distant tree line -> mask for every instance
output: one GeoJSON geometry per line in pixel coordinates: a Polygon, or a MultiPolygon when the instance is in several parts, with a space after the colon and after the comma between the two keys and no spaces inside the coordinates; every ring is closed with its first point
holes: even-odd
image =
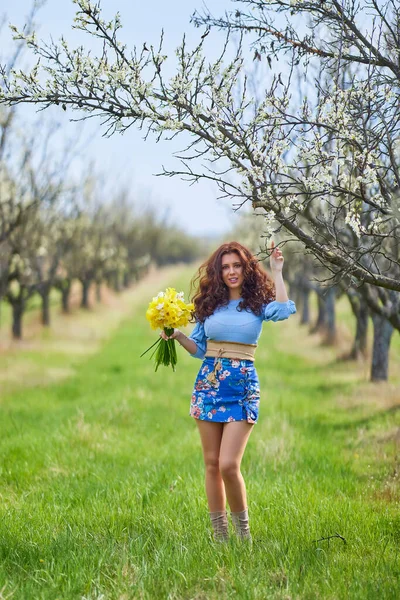
{"type": "Polygon", "coordinates": [[[145,211],[135,207],[126,193],[120,192],[106,202],[102,200],[99,182],[93,172],[80,183],[72,183],[68,168],[71,158],[65,151],[58,161],[50,155],[51,135],[36,128],[29,134],[23,132],[15,110],[0,107],[0,301],[9,303],[12,309],[12,336],[17,339],[22,337],[22,320],[30,300],[35,294],[40,296],[43,326],[50,326],[50,295],[52,290],[59,290],[62,312],[69,312],[72,281],[79,281],[81,285],[81,307],[89,308],[89,289],[96,285],[98,301],[103,282],[118,292],[144,276],[151,264],[162,266],[170,263],[194,261],[201,251],[200,242],[168,222],[149,206],[145,211]]]}

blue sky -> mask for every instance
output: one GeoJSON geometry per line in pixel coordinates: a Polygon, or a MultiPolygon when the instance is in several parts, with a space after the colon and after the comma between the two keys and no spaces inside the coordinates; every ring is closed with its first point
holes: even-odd
{"type": "MultiPolygon", "coordinates": [[[[181,148],[181,143],[164,141],[156,144],[154,139],[143,141],[141,132],[132,128],[123,135],[115,135],[110,138],[102,137],[103,130],[100,125],[100,120],[91,121],[84,124],[84,138],[91,138],[81,157],[81,169],[93,161],[112,187],[122,185],[130,190],[132,196],[139,205],[146,205],[150,202],[160,214],[165,215],[168,211],[169,220],[182,226],[186,231],[196,234],[220,234],[229,230],[238,218],[229,200],[217,200],[218,190],[214,184],[204,181],[193,186],[177,178],[155,177],[154,174],[161,171],[163,164],[167,169],[179,168],[179,163],[171,154],[181,148]]],[[[174,51],[181,41],[183,33],[187,34],[188,46],[195,46],[203,32],[190,24],[190,17],[195,9],[201,9],[204,5],[201,1],[179,0],[140,2],[125,0],[102,0],[104,16],[111,18],[117,10],[120,14],[123,25],[121,37],[128,45],[141,47],[143,42],[156,45],[163,28],[165,38],[164,52],[170,57],[172,74],[175,57],[174,51]]],[[[62,33],[72,46],[83,43],[88,47],[92,47],[91,38],[71,29],[76,7],[71,0],[48,0],[38,14],[38,37],[47,40],[51,34],[56,41],[62,33]]],[[[22,27],[31,6],[31,0],[16,0],[6,4],[7,21],[22,27]]],[[[69,122],[68,115],[56,108],[47,111],[47,118],[55,118],[60,122],[62,134],[72,136],[82,129],[82,124],[69,122]]],[[[220,50],[224,37],[222,33],[212,32],[207,41],[210,55],[220,50]]],[[[234,3],[227,0],[213,0],[210,5],[215,16],[235,7],[234,3]]],[[[4,59],[9,48],[9,36],[3,30],[0,42],[0,53],[4,59]]],[[[28,121],[36,117],[31,107],[21,107],[22,115],[28,121]]]]}

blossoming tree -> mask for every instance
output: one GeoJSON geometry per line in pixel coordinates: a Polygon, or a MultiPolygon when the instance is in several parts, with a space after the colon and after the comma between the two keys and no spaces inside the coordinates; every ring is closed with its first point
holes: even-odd
{"type": "MultiPolygon", "coordinates": [[[[400,71],[398,61],[400,46],[399,28],[400,6],[392,1],[337,1],[315,2],[304,0],[269,0],[261,3],[250,0],[236,3],[239,8],[222,18],[214,18],[210,13],[194,14],[195,24],[249,33],[255,59],[264,60],[273,70],[275,59],[289,54],[307,75],[303,95],[315,98],[313,112],[308,101],[303,104],[306,110],[304,125],[315,137],[318,148],[310,154],[306,145],[298,155],[306,175],[311,174],[313,178],[307,200],[309,211],[298,216],[304,228],[311,224],[319,242],[335,239],[339,252],[345,251],[375,274],[384,272],[396,279],[400,279],[399,264],[399,107],[398,102],[400,71]],[[325,186],[325,197],[316,205],[312,198],[314,190],[317,198],[325,186]],[[317,76],[307,72],[317,68],[317,76]],[[304,16],[309,19],[308,26],[304,26],[304,16]],[[312,85],[317,91],[317,96],[311,92],[312,85]]],[[[357,329],[353,355],[365,346],[368,306],[375,326],[371,379],[387,378],[388,350],[393,328],[399,329],[399,294],[394,290],[380,289],[362,278],[349,277],[349,272],[333,268],[332,284],[337,282],[348,297],[357,320],[357,329]]]]}
{"type": "MultiPolygon", "coordinates": [[[[298,0],[258,2],[250,0],[238,3],[253,10],[235,12],[230,21],[196,17],[198,22],[255,32],[255,58],[270,62],[288,52],[289,66],[286,73],[273,73],[258,102],[248,90],[241,44],[233,58],[228,58],[229,36],[218,60],[208,63],[205,54],[208,29],[201,37],[197,48],[188,49],[185,40],[176,52],[177,64],[174,77],[164,77],[166,58],[161,44],[129,49],[119,41],[120,15],[109,21],[103,18],[99,3],[88,0],[73,0],[78,7],[73,27],[101,40],[104,49],[95,57],[82,46],[71,49],[66,41],[42,43],[35,36],[14,30],[15,39],[26,43],[39,60],[29,72],[3,70],[0,101],[11,105],[25,102],[80,111],[83,116],[100,116],[107,135],[136,125],[148,135],[153,133],[157,138],[180,135],[187,144],[180,155],[181,167],[163,174],[181,176],[193,181],[205,177],[215,182],[223,195],[240,205],[246,202],[265,211],[267,221],[274,219],[306,246],[335,277],[360,290],[372,311],[400,331],[399,191],[400,184],[398,131],[399,115],[398,92],[400,70],[397,56],[400,46],[398,31],[399,9],[392,0],[379,4],[373,0],[327,0],[320,2],[298,0]],[[303,68],[319,65],[318,76],[312,78],[314,93],[298,102],[292,93],[297,66],[303,68]],[[301,37],[295,20],[305,14],[311,19],[308,31],[301,37]],[[283,28],[274,25],[273,16],[278,11],[288,18],[283,28]]],[[[388,351],[390,334],[383,345],[388,351]]]]}

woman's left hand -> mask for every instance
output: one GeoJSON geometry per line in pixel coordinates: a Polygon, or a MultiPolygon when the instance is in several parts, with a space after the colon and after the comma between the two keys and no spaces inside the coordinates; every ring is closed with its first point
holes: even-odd
{"type": "Polygon", "coordinates": [[[279,247],[275,247],[274,241],[272,240],[271,239],[271,244],[270,251],[271,249],[270,260],[270,266],[272,271],[277,272],[281,272],[283,268],[284,260],[282,253],[279,247]]]}

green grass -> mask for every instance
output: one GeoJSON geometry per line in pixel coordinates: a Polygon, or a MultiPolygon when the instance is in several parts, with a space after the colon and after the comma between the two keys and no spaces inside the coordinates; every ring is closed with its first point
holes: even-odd
{"type": "MultiPolygon", "coordinates": [[[[306,334],[294,320],[266,324],[256,358],[262,392],[261,414],[246,451],[242,468],[247,484],[254,546],[250,548],[233,540],[226,546],[215,545],[211,540],[203,481],[203,463],[195,422],[188,416],[191,388],[200,363],[179,349],[178,372],[161,369],[155,374],[149,360],[138,356],[155,338],[144,318],[146,302],[142,303],[98,352],[76,367],[76,375],[58,384],[18,389],[1,399],[0,450],[2,458],[0,470],[0,595],[16,599],[217,599],[224,598],[263,599],[397,599],[400,565],[398,549],[400,541],[398,438],[391,434],[400,423],[399,411],[379,409],[371,403],[344,403],[356,394],[360,382],[345,377],[351,367],[328,360],[317,363],[295,346],[306,334]],[[338,532],[344,539],[320,540],[338,532]]],[[[187,290],[189,271],[170,283],[187,290]]],[[[149,297],[159,289],[149,289],[149,297]]]]}

